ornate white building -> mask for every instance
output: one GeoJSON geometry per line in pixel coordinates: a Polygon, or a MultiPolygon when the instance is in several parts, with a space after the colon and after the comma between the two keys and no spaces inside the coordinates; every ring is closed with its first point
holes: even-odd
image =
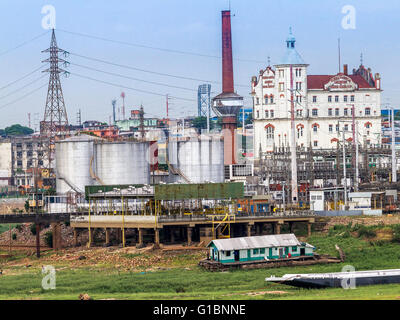
{"type": "Polygon", "coordinates": [[[296,145],[306,148],[321,149],[337,148],[337,140],[342,140],[342,131],[345,130],[345,139],[351,142],[353,135],[352,127],[353,115],[351,111],[355,110],[355,119],[358,144],[380,144],[381,138],[381,82],[379,74],[372,75],[371,70],[366,68],[362,65],[350,75],[346,64],[342,73],[334,75],[307,75],[307,65],[295,49],[295,39],[291,32],[286,41],[286,53],[282,60],[273,67],[268,66],[265,70],[261,70],[258,77],[254,76],[251,83],[253,99],[254,141],[254,150],[255,158],[259,158],[259,152],[265,152],[272,151],[274,147],[289,147],[291,130],[291,93],[293,93],[295,126],[295,137],[296,145]]]}

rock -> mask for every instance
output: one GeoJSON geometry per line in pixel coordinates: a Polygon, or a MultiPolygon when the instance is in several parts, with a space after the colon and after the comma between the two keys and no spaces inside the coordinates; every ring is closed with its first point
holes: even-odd
{"type": "Polygon", "coordinates": [[[82,255],[78,257],[78,260],[85,260],[86,258],[87,257],[82,255]]]}
{"type": "Polygon", "coordinates": [[[78,298],[80,299],[78,300],[93,300],[89,295],[85,293],[86,294],[80,294],[78,298]]]}

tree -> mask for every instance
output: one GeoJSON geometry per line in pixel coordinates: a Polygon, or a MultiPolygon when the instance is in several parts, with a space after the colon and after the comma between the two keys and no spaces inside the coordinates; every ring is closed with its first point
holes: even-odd
{"type": "Polygon", "coordinates": [[[15,136],[28,135],[33,133],[34,131],[28,127],[22,126],[19,124],[14,124],[14,125],[7,127],[4,130],[5,136],[15,136]]]}
{"type": "Polygon", "coordinates": [[[192,123],[193,127],[194,127],[199,130],[208,128],[207,127],[207,118],[205,117],[197,117],[193,119],[192,123]]]}

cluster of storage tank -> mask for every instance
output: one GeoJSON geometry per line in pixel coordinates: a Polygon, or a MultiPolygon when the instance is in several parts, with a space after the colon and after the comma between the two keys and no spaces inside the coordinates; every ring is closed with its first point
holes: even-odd
{"type": "Polygon", "coordinates": [[[150,163],[149,150],[150,142],[135,142],[131,141],[115,142],[108,142],[96,137],[85,135],[79,135],[56,142],[56,161],[57,193],[64,194],[70,191],[83,192],[86,186],[103,184],[107,185],[120,184],[150,184],[150,163]]]}
{"type": "MultiPolygon", "coordinates": [[[[92,185],[145,184],[150,184],[150,142],[119,141],[115,142],[109,142],[94,136],[82,134],[56,142],[56,160],[57,194],[64,194],[72,191],[83,193],[86,186],[92,185]]],[[[224,182],[224,145],[221,135],[210,134],[197,137],[175,138],[170,138],[168,145],[168,159],[171,166],[175,169],[173,173],[170,172],[170,182],[194,183],[219,183],[224,182]]]]}
{"type": "Polygon", "coordinates": [[[218,183],[224,182],[224,144],[221,135],[217,134],[209,134],[196,137],[186,138],[180,138],[170,139],[168,146],[168,159],[171,166],[179,170],[183,176],[175,175],[175,181],[181,182],[200,183],[205,183],[209,182],[218,183]]]}

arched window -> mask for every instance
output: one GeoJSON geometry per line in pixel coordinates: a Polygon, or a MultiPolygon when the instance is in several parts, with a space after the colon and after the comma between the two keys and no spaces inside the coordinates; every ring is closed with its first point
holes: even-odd
{"type": "Polygon", "coordinates": [[[265,126],[266,132],[266,136],[268,141],[274,140],[274,129],[275,129],[273,125],[271,124],[269,124],[265,126]]]}

